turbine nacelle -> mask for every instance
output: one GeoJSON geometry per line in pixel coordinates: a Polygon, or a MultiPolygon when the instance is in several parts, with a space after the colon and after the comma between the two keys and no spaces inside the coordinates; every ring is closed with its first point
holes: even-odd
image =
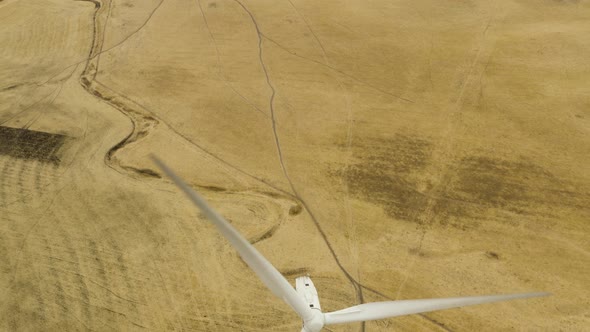
{"type": "Polygon", "coordinates": [[[309,276],[302,276],[297,278],[296,279],[296,291],[304,301],[308,304],[311,309],[316,309],[321,311],[321,308],[318,293],[316,289],[314,284],[309,276]]]}
{"type": "Polygon", "coordinates": [[[297,278],[296,279],[296,290],[299,295],[308,305],[312,310],[312,315],[311,319],[305,320],[303,322],[303,331],[308,332],[319,332],[323,327],[325,323],[324,314],[321,312],[321,308],[318,293],[313,282],[309,276],[302,276],[297,278]]]}

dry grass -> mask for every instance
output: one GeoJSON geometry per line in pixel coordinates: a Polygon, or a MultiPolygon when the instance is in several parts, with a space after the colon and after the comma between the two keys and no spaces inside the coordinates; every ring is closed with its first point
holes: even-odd
{"type": "Polygon", "coordinates": [[[555,293],[552,297],[452,310],[367,323],[329,327],[334,331],[584,331],[590,326],[588,307],[590,277],[590,126],[589,1],[505,0],[488,2],[394,1],[121,1],[5,1],[0,1],[0,279],[0,330],[98,330],[297,331],[301,323],[280,300],[273,298],[228,245],[146,158],[155,152],[198,189],[290,279],[307,272],[313,277],[325,310],[335,310],[364,301],[502,293],[540,290],[555,293]]]}

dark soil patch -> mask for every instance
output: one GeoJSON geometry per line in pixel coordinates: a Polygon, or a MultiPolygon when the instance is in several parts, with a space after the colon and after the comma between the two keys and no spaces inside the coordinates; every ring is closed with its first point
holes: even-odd
{"type": "Polygon", "coordinates": [[[21,159],[34,159],[43,162],[57,164],[61,162],[58,153],[66,140],[67,136],[36,131],[25,129],[15,128],[0,126],[0,155],[3,155],[21,159]]]}

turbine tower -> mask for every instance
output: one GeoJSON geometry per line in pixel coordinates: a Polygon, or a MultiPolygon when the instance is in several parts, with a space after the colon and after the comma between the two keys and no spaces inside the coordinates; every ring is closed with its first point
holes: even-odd
{"type": "Polygon", "coordinates": [[[297,277],[295,289],[269,261],[263,256],[224,218],[209,206],[205,199],[190,187],[166,165],[155,156],[151,156],[156,165],[176,184],[215,226],[218,230],[232,245],[247,264],[270,290],[275,295],[288,304],[299,316],[303,322],[302,332],[319,332],[326,325],[367,321],[453,308],[495,302],[551,295],[545,292],[446,298],[388,301],[361,304],[337,311],[322,313],[317,291],[311,279],[307,276],[297,277]]]}

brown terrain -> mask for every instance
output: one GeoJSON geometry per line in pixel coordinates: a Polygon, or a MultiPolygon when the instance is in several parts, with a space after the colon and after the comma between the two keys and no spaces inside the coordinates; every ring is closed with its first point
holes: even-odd
{"type": "Polygon", "coordinates": [[[280,299],[274,298],[227,243],[147,157],[153,152],[175,169],[259,249],[292,283],[298,275],[311,274],[326,312],[370,301],[538,291],[553,292],[551,297],[470,307],[357,324],[329,326],[328,331],[589,331],[590,323],[590,0],[413,1],[361,0],[336,1],[173,0],[0,0],[0,331],[299,331],[301,322],[280,299]]]}

